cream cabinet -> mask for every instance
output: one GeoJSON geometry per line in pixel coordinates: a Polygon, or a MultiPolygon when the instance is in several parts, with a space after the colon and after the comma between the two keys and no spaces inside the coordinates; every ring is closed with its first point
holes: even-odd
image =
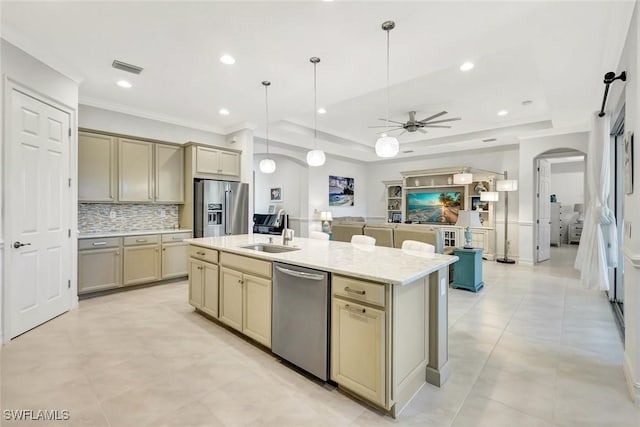
{"type": "Polygon", "coordinates": [[[78,202],[117,202],[117,138],[107,135],[79,132],[78,137],[78,202]]]}
{"type": "Polygon", "coordinates": [[[217,265],[191,258],[189,262],[189,301],[191,305],[216,318],[218,317],[218,284],[219,270],[217,265]]]}
{"type": "Polygon", "coordinates": [[[121,238],[107,238],[103,239],[84,239],[79,241],[78,262],[78,294],[82,294],[115,288],[122,286],[122,257],[121,238]]]}
{"type": "Polygon", "coordinates": [[[333,297],[332,302],[332,341],[331,378],[339,384],[372,402],[382,406],[386,406],[385,387],[385,313],[381,310],[333,297]]]}
{"type": "Polygon", "coordinates": [[[153,143],[145,141],[120,138],[118,146],[118,180],[119,196],[118,198],[120,202],[153,202],[153,143]]]}
{"type": "Polygon", "coordinates": [[[271,344],[271,321],[272,297],[271,262],[256,259],[223,252],[220,257],[221,268],[220,273],[220,320],[258,342],[270,348],[271,344]]]}
{"type": "Polygon", "coordinates": [[[129,285],[151,282],[160,280],[161,272],[160,235],[146,235],[144,236],[124,237],[124,254],[123,285],[129,285]]]}
{"type": "Polygon", "coordinates": [[[191,233],[177,233],[173,234],[166,234],[162,235],[162,246],[161,279],[167,279],[184,276],[188,274],[187,268],[188,260],[188,245],[182,241],[183,239],[191,237],[191,233]]]}
{"type": "Polygon", "coordinates": [[[234,176],[239,178],[240,172],[240,155],[238,152],[222,150],[203,146],[195,146],[195,157],[196,162],[195,172],[199,175],[215,175],[234,176]]]}
{"type": "Polygon", "coordinates": [[[387,299],[386,294],[387,288],[382,284],[338,275],[334,275],[332,286],[333,291],[332,304],[331,337],[331,379],[341,386],[382,407],[387,407],[387,335],[385,307],[387,299]]]}
{"type": "Polygon", "coordinates": [[[184,202],[184,161],[183,148],[180,146],[161,144],[155,144],[155,194],[154,199],[156,203],[170,203],[179,204],[184,202]]]}

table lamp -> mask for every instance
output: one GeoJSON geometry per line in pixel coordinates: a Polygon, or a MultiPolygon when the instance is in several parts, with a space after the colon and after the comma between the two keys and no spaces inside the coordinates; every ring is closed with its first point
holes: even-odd
{"type": "Polygon", "coordinates": [[[332,221],[332,213],[329,211],[322,211],[320,215],[322,223],[322,231],[326,233],[330,233],[330,221],[332,221]]]}
{"type": "Polygon", "coordinates": [[[577,222],[583,222],[584,218],[584,204],[580,203],[576,203],[575,205],[574,203],[574,212],[578,212],[578,215],[577,222]]]}
{"type": "Polygon", "coordinates": [[[458,217],[457,221],[455,225],[461,227],[465,228],[464,237],[465,235],[465,242],[464,249],[472,249],[472,234],[469,227],[481,227],[482,225],[480,221],[479,213],[478,211],[460,210],[458,213],[458,217]]]}

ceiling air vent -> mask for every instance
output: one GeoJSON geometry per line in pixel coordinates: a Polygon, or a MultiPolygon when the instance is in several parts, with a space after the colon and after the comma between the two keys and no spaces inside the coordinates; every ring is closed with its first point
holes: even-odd
{"type": "Polygon", "coordinates": [[[484,139],[481,141],[486,142],[493,142],[497,140],[496,138],[486,138],[488,139],[484,139]]]}
{"type": "Polygon", "coordinates": [[[410,150],[410,149],[408,150],[403,150],[402,153],[410,153],[414,152],[414,150],[410,150]]]}
{"type": "Polygon", "coordinates": [[[137,66],[123,62],[118,60],[114,60],[112,64],[112,67],[120,70],[136,74],[140,74],[143,69],[142,67],[137,66]]]}

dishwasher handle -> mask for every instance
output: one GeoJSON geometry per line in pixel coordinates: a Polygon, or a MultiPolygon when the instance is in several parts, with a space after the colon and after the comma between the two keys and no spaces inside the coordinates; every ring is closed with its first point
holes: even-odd
{"type": "Polygon", "coordinates": [[[321,274],[316,274],[303,272],[285,268],[278,266],[274,266],[277,270],[285,274],[300,278],[311,280],[322,280],[326,277],[321,274]]]}

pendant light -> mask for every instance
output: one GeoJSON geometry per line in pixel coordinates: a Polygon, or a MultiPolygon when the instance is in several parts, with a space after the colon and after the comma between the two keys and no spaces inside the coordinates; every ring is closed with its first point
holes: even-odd
{"type": "Polygon", "coordinates": [[[316,65],[320,62],[320,58],[316,57],[311,57],[309,62],[313,63],[314,69],[314,137],[314,149],[309,151],[306,158],[308,165],[313,167],[322,166],[326,160],[325,153],[321,150],[317,148],[317,127],[316,123],[317,115],[317,92],[316,65]]]}
{"type": "MultiPolygon", "coordinates": [[[[399,143],[396,137],[386,135],[379,138],[376,142],[375,149],[377,156],[384,158],[394,157],[398,154],[399,148],[399,143]]],[[[387,32],[387,96],[386,117],[387,127],[389,127],[389,106],[390,102],[389,89],[390,82],[389,77],[389,33],[395,26],[394,21],[385,21],[382,25],[382,29],[387,32]]]]}
{"type": "Polygon", "coordinates": [[[267,158],[260,161],[259,168],[262,173],[268,174],[273,173],[276,169],[276,164],[274,160],[270,158],[269,153],[269,131],[268,98],[268,87],[271,83],[268,81],[262,81],[262,84],[265,88],[266,112],[266,138],[267,158]]]}

